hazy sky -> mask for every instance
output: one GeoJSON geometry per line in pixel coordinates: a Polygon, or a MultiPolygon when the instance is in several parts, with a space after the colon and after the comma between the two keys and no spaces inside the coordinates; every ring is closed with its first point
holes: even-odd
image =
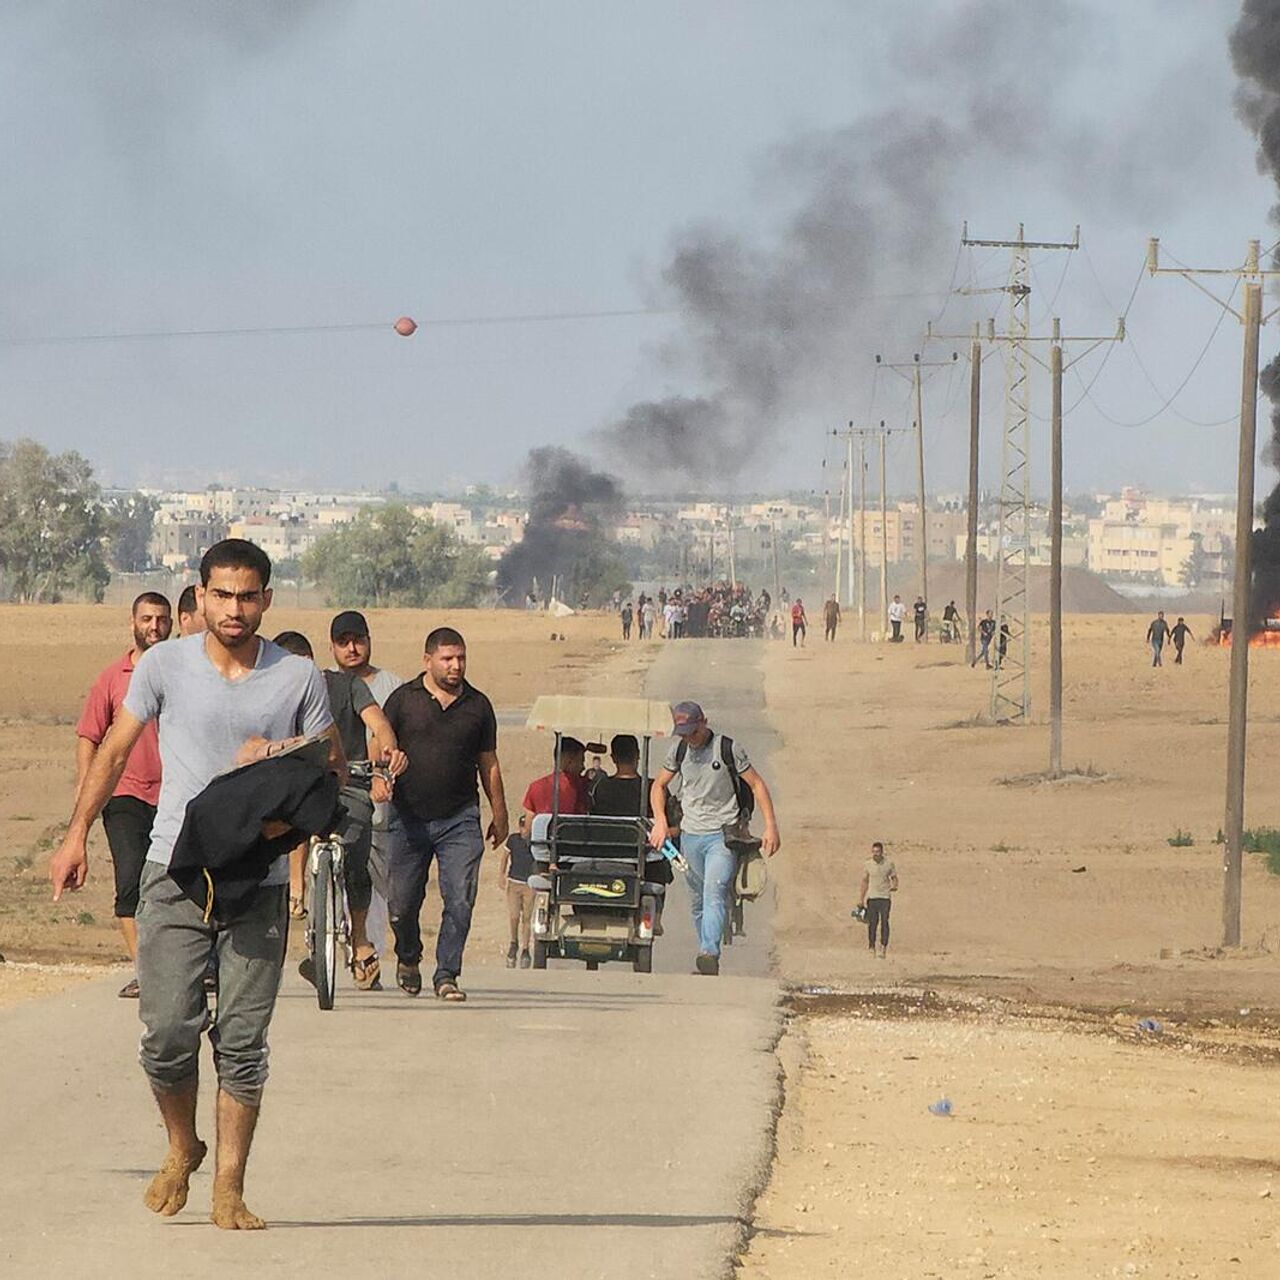
{"type": "MultiPolygon", "coordinates": [[[[1234,117],[1226,38],[1239,6],[1232,0],[881,1],[833,0],[455,0],[274,1],[7,0],[0,10],[0,434],[84,451],[107,482],[453,486],[469,480],[510,483],[530,446],[563,443],[621,467],[600,433],[639,400],[723,393],[749,462],[712,488],[820,487],[825,432],[849,419],[905,421],[907,384],[873,374],[873,355],[909,356],[930,316],[961,329],[1000,303],[946,298],[948,283],[1000,284],[1006,255],[957,249],[963,220],[974,234],[1062,239],[1081,223],[1086,252],[1034,255],[1033,317],[1060,314],[1067,332],[1110,332],[1138,277],[1150,233],[1186,264],[1236,264],[1249,237],[1276,238],[1266,219],[1276,193],[1255,171],[1252,137],[1234,117]],[[382,320],[384,330],[78,342],[13,341],[167,330],[352,324],[382,320]],[[403,341],[390,322],[646,308],[655,314],[535,324],[429,325],[403,341]],[[672,252],[714,244],[718,276],[675,277],[672,252]],[[771,362],[771,399],[740,416],[757,359],[771,362]],[[743,264],[749,297],[726,300],[725,262],[743,264]]],[[[1111,353],[1087,400],[1068,374],[1067,487],[1233,488],[1235,424],[1211,426],[1238,410],[1240,326],[1228,316],[1172,408],[1156,414],[1204,349],[1220,312],[1186,282],[1144,279],[1129,314],[1130,344],[1111,353]]],[[[930,488],[962,485],[967,373],[933,378],[926,407],[930,488]]],[[[1001,377],[998,356],[986,362],[986,477],[997,474],[1001,377]]],[[[892,485],[912,483],[905,436],[895,445],[892,485]]],[[[1046,480],[1045,427],[1037,423],[1035,488],[1046,480]]],[[[1280,345],[1275,322],[1263,335],[1264,356],[1280,345]]],[[[1090,383],[1103,352],[1077,366],[1090,383]]]]}

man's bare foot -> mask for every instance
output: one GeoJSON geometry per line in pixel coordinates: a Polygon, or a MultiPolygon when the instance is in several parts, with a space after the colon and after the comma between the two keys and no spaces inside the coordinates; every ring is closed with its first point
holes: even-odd
{"type": "Polygon", "coordinates": [[[148,1209],[163,1216],[172,1216],[180,1212],[187,1202],[190,1176],[201,1164],[207,1152],[207,1146],[201,1141],[194,1150],[184,1153],[171,1150],[144,1194],[144,1203],[148,1209]]]}
{"type": "Polygon", "coordinates": [[[220,1187],[215,1179],[212,1203],[211,1221],[220,1228],[228,1230],[265,1230],[267,1223],[248,1210],[243,1201],[242,1193],[232,1188],[220,1187]]]}

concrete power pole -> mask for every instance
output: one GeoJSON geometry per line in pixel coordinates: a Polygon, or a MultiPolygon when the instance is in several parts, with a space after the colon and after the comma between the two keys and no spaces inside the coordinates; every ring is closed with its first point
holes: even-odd
{"type": "Polygon", "coordinates": [[[975,664],[977,653],[976,644],[978,581],[977,546],[979,491],[979,463],[982,347],[975,325],[975,336],[970,349],[971,372],[969,453],[965,565],[966,571],[966,659],[971,667],[975,664]]]}
{"type": "Polygon", "coordinates": [[[958,360],[958,353],[953,353],[950,361],[923,361],[917,352],[911,362],[892,363],[884,361],[878,353],[875,358],[877,364],[907,378],[913,385],[915,411],[914,428],[916,433],[918,517],[917,531],[918,591],[921,598],[928,602],[928,585],[927,564],[929,540],[924,458],[922,393],[922,369],[950,367],[958,360]]]}
{"type": "Polygon", "coordinates": [[[1252,552],[1256,443],[1256,407],[1261,326],[1276,315],[1276,309],[1264,315],[1262,293],[1265,282],[1280,277],[1280,271],[1260,268],[1260,242],[1250,240],[1242,267],[1225,269],[1163,268],[1159,266],[1159,239],[1151,238],[1148,249],[1148,269],[1151,274],[1180,275],[1211,296],[1241,321],[1244,331],[1238,461],[1235,563],[1233,598],[1224,833],[1223,946],[1239,947],[1242,935],[1242,881],[1245,804],[1249,632],[1251,624],[1252,552]],[[1233,277],[1245,282],[1243,310],[1238,312],[1228,300],[1218,298],[1195,278],[1212,275],[1233,277]]]}
{"type": "Polygon", "coordinates": [[[859,595],[858,604],[859,636],[861,641],[865,642],[867,638],[866,627],[867,567],[866,542],[866,503],[867,481],[866,444],[865,436],[859,439],[859,524],[858,528],[859,546],[859,595]]]}

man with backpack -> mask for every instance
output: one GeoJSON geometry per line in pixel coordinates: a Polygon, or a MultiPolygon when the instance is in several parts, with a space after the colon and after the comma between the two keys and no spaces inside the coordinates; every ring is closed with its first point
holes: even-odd
{"type": "Polygon", "coordinates": [[[673,706],[675,740],[651,787],[651,804],[654,816],[650,842],[659,849],[670,834],[666,816],[668,788],[677,775],[681,782],[681,851],[687,863],[693,922],[699,941],[696,972],[717,975],[729,886],[736,868],[725,838],[739,835],[758,806],[765,822],[760,851],[772,857],[780,847],[780,834],[769,788],[740,744],[710,728],[700,705],[686,700],[673,706]]]}

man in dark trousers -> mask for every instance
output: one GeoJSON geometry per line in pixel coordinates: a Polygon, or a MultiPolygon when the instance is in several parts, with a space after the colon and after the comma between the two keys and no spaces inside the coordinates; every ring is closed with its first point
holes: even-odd
{"type": "Polygon", "coordinates": [[[917,596],[913,606],[914,634],[914,641],[918,643],[927,640],[927,622],[928,616],[926,600],[921,596],[917,596]]]}
{"type": "Polygon", "coordinates": [[[865,864],[860,886],[859,907],[865,909],[869,949],[881,959],[886,957],[890,934],[891,894],[897,891],[899,883],[895,864],[886,858],[883,844],[878,841],[872,844],[872,856],[865,864]],[[877,952],[877,933],[879,933],[879,949],[877,952]]]}
{"type": "Polygon", "coordinates": [[[496,716],[488,698],[466,681],[466,644],[459,631],[441,626],[426,636],[423,673],[390,695],[383,709],[401,750],[408,755],[409,767],[397,782],[388,823],[390,916],[397,954],[397,983],[407,995],[416,996],[422,991],[420,964],[423,948],[419,920],[432,860],[437,862],[443,911],[437,943],[433,987],[437,998],[454,1003],[467,999],[458,984],[475,901],[485,840],[481,831],[477,776],[493,811],[486,838],[497,849],[509,836],[509,819],[498,757],[496,716]]]}
{"type": "Polygon", "coordinates": [[[1194,639],[1183,617],[1179,616],[1176,623],[1169,633],[1176,651],[1175,665],[1183,665],[1183,652],[1187,639],[1194,639]]]}
{"type": "MultiPolygon", "coordinates": [[[[115,884],[114,914],[118,920],[131,962],[136,961],[137,947],[136,917],[141,876],[147,855],[160,791],[161,771],[158,736],[155,723],[147,724],[113,793],[102,810],[102,820],[112,860],[115,884]]],[[[76,729],[77,794],[82,786],[98,750],[124,702],[134,667],[152,646],[168,639],[173,626],[169,601],[161,594],[146,592],[136,598],[131,611],[133,644],[123,657],[104,669],[92,687],[76,729]]],[[[136,975],[118,992],[121,998],[138,998],[139,989],[136,975]]]]}
{"type": "Polygon", "coordinates": [[[1171,632],[1165,617],[1164,613],[1161,609],[1149,626],[1146,638],[1151,648],[1153,657],[1152,667],[1162,667],[1162,653],[1165,642],[1171,632]]]}
{"type": "Polygon", "coordinates": [[[980,646],[979,651],[971,665],[975,667],[981,660],[987,669],[991,669],[990,646],[996,632],[996,624],[991,610],[987,610],[984,617],[978,622],[978,638],[980,646]]]}
{"type": "Polygon", "coordinates": [[[841,619],[840,607],[836,596],[833,592],[824,603],[824,632],[826,641],[835,641],[837,629],[841,619]]]}

